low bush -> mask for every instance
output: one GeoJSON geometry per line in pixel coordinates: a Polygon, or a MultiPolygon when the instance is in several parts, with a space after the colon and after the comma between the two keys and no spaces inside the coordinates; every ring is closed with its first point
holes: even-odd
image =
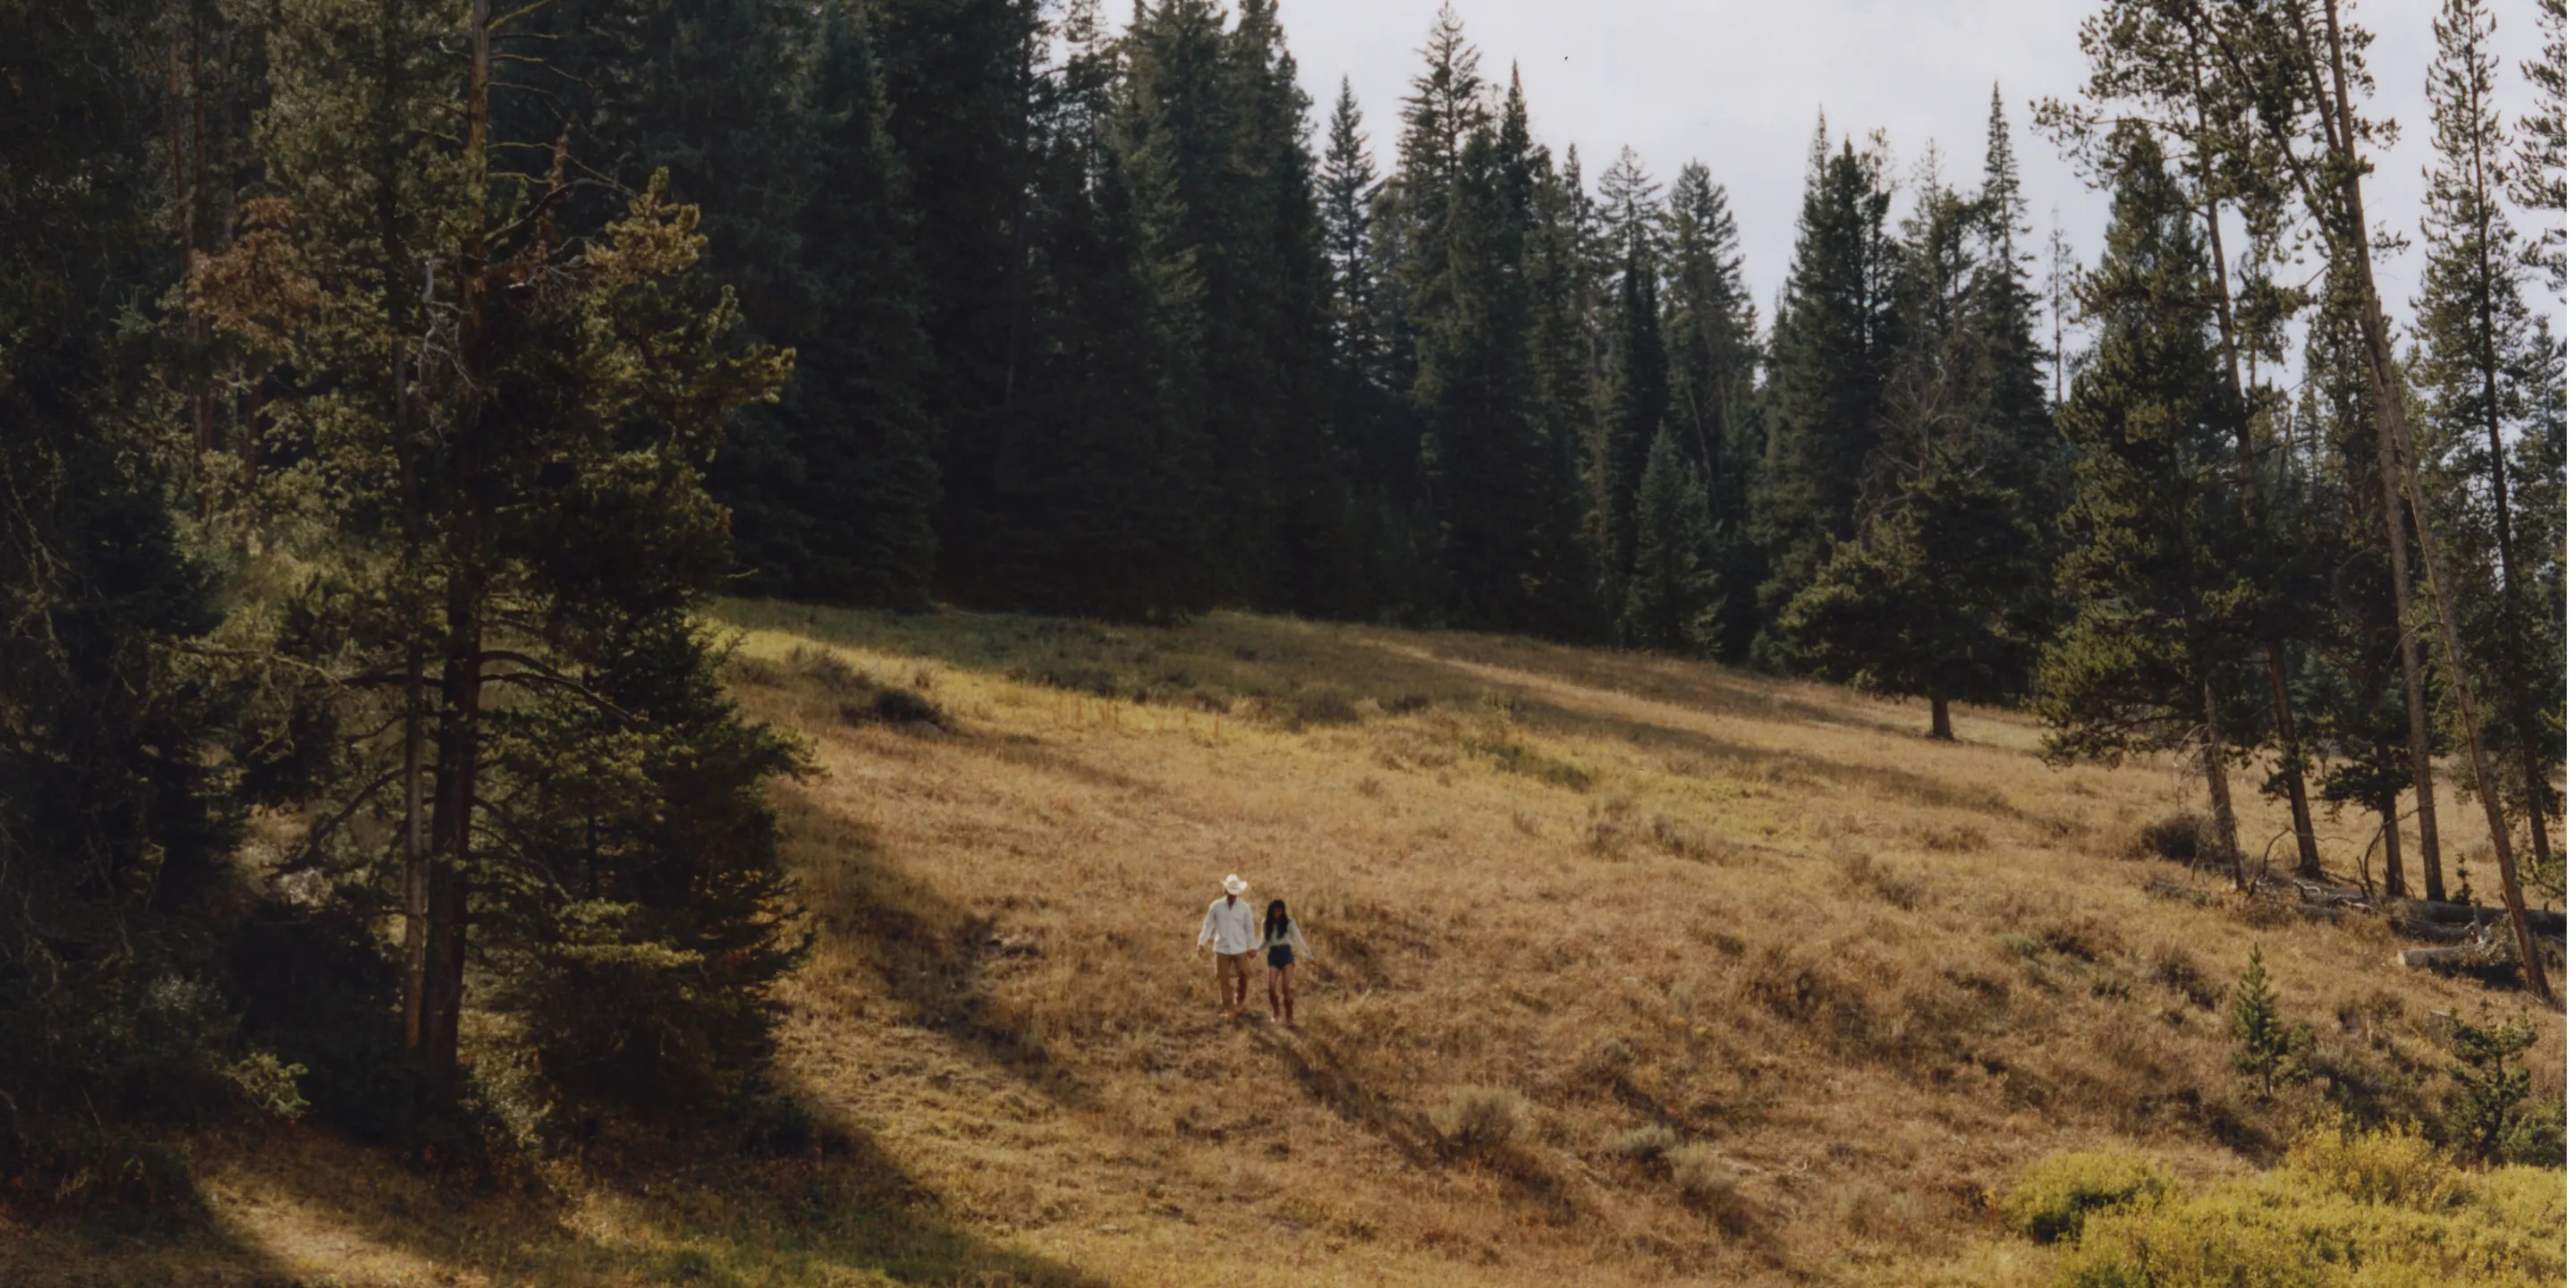
{"type": "Polygon", "coordinates": [[[1609,1152],[1619,1157],[1646,1164],[1663,1161],[1681,1146],[1680,1138],[1671,1128],[1660,1125],[1649,1125],[1618,1134],[1607,1143],[1609,1152]]]}
{"type": "Polygon", "coordinates": [[[1678,1146],[1666,1155],[1674,1185],[1688,1202],[1712,1211],[1733,1207],[1741,1180],[1740,1171],[1714,1146],[1703,1142],[1678,1146]]]}
{"type": "Polygon", "coordinates": [[[1454,1088],[1446,1102],[1431,1114],[1432,1125],[1445,1145],[1464,1153],[1485,1153],[1500,1149],[1520,1134],[1527,1112],[1523,1097],[1508,1088],[1473,1085],[1454,1088]]]}
{"type": "Polygon", "coordinates": [[[2092,1215],[2143,1201],[2152,1201],[2167,1192],[2171,1185],[2152,1161],[2136,1155],[2102,1152],[2077,1152],[2050,1156],[2033,1165],[2007,1194],[2000,1209],[2005,1225],[2041,1243],[2053,1243],[2079,1234],[2092,1215]]]}
{"type": "Polygon", "coordinates": [[[2280,1169],[2255,1177],[2223,1181],[2193,1193],[2174,1189],[2143,1159],[2106,1155],[2060,1155],[2037,1164],[2006,1205],[2007,1220],[2040,1238],[2040,1217],[2073,1245],[2057,1266],[2061,1288],[2387,1288],[2420,1284],[2514,1286],[2564,1283],[2566,1196],[2564,1171],[2510,1166],[2486,1172],[2464,1171],[2412,1130],[2356,1132],[2330,1125],[2300,1139],[2280,1169]],[[2071,1226],[2059,1216],[2082,1207],[2071,1226]]]}
{"type": "Polygon", "coordinates": [[[2328,1128],[2311,1132],[2295,1144],[2287,1160],[2289,1166],[2312,1177],[2324,1188],[2358,1201],[2424,1211],[2443,1211],[2468,1196],[2468,1179],[2443,1151],[2410,1127],[2358,1132],[2328,1128]]]}
{"type": "Polygon", "coordinates": [[[2209,823],[2201,817],[2186,813],[2175,813],[2148,825],[2139,833],[2136,849],[2141,855],[2189,865],[2214,850],[2207,838],[2209,823]]]}

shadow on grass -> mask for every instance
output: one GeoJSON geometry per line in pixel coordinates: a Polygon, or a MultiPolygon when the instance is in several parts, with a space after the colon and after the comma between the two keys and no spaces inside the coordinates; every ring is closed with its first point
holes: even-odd
{"type": "Polygon", "coordinates": [[[173,1156],[153,1194],[68,1207],[29,1203],[21,1188],[14,1203],[0,1203],[0,1283],[15,1288],[121,1288],[125,1285],[183,1288],[219,1284],[231,1288],[288,1288],[301,1282],[262,1250],[217,1219],[199,1188],[173,1156]]]}
{"type": "MultiPolygon", "coordinates": [[[[241,1184],[257,1193],[242,1218],[245,1241],[274,1241],[250,1285],[434,1281],[509,1284],[688,1284],[709,1288],[818,1284],[961,1284],[1086,1288],[1100,1281],[1062,1263],[1002,1246],[946,1217],[869,1135],[827,1126],[809,1147],[782,1156],[753,1154],[707,1132],[655,1139],[639,1133],[585,1149],[578,1160],[547,1168],[548,1183],[484,1186],[405,1171],[372,1150],[309,1137],[293,1148],[251,1149],[238,1165],[241,1184]],[[278,1267],[299,1262],[311,1281],[278,1267]]],[[[94,1276],[76,1283],[159,1283],[159,1278],[94,1276]]]]}
{"type": "Polygon", "coordinates": [[[887,994],[904,1008],[908,1024],[942,1036],[957,1050],[1069,1108],[1093,1108],[1097,1095],[1039,1039],[1031,1036],[992,1005],[989,973],[1032,946],[1000,936],[993,913],[963,908],[885,861],[883,844],[872,829],[816,800],[809,807],[834,819],[830,856],[808,856],[804,866],[831,865],[827,880],[810,877],[800,896],[823,928],[880,980],[887,994]]]}

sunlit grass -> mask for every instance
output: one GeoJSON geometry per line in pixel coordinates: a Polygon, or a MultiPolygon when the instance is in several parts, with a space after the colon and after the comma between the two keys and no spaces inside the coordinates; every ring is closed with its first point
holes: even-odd
{"type": "MultiPolygon", "coordinates": [[[[829,1130],[809,1157],[693,1165],[655,1179],[629,1159],[562,1162],[535,1203],[442,1197],[412,1181],[351,1183],[367,1156],[324,1142],[229,1157],[208,1199],[239,1258],[311,1269],[344,1230],[471,1282],[776,1284],[1078,1281],[1180,1283],[2050,1283],[2060,1254],[2002,1229],[1995,1204],[2030,1162],[2067,1149],[2138,1150],[2189,1186],[2254,1175],[2330,1097],[2314,1079],[2266,1105],[2243,1096],[2228,1069],[2223,989],[2259,941],[2290,1019],[2311,1024],[2345,1102],[2394,1117],[2429,1111],[2443,1087],[2432,1013],[2489,1000],[2539,1023],[2541,1095],[2562,1096],[2563,1020],[2514,997],[2397,970],[2389,933],[2364,919],[2331,926],[2134,855],[2137,832],[2193,800],[2194,780],[2171,763],[2049,769],[2030,723],[2006,711],[1962,710],[1955,746],[1922,739],[1923,709],[1691,663],[1490,638],[1219,615],[1167,629],[949,612],[915,617],[726,602],[713,617],[741,637],[733,687],[752,713],[803,731],[819,771],[778,798],[817,952],[785,988],[780,1080],[829,1130]],[[1301,980],[1300,1030],[1220,1023],[1206,961],[1190,948],[1201,910],[1228,871],[1291,903],[1324,959],[1301,980]],[[1507,1140],[1467,1149],[1442,1126],[1465,1087],[1507,1094],[1519,1115],[1507,1140]],[[894,687],[929,699],[939,724],[880,719],[867,696],[894,687]],[[2151,875],[2212,891],[2205,904],[2148,895],[2151,875]],[[431,1239],[389,1212],[450,1208],[431,1239]],[[1670,1150],[1622,1147],[1646,1127],[1671,1133],[1670,1150]]],[[[2280,858],[2286,823],[2249,773],[2237,779],[2248,844],[2280,858]]],[[[2329,820],[2330,861],[2351,871],[2369,836],[2362,817],[2329,820]]],[[[415,1263],[350,1254],[351,1282],[410,1282],[415,1263]]]]}

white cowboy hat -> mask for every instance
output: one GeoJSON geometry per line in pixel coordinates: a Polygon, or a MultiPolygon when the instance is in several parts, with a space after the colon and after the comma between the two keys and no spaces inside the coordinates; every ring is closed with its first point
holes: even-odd
{"type": "Polygon", "coordinates": [[[1248,883],[1244,882],[1238,875],[1230,874],[1223,880],[1223,887],[1226,893],[1230,895],[1241,896],[1248,888],[1248,883]]]}

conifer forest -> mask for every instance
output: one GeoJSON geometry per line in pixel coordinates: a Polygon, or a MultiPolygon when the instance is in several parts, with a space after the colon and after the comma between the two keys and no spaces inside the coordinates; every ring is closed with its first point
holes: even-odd
{"type": "Polygon", "coordinates": [[[2502,905],[2515,987],[2553,991],[2525,910],[2564,905],[2567,636],[2564,0],[2091,0],[2059,10],[2088,78],[2047,98],[1993,91],[1988,131],[1947,174],[1896,155],[1861,121],[1816,119],[1785,281],[1749,281],[1728,177],[1687,156],[1579,155],[1462,7],[1389,14],[1388,38],[1419,50],[1397,113],[1308,95],[1276,0],[952,0],[0,0],[0,1178],[151,1189],[155,1133],[214,1114],[298,1116],[411,1159],[484,1158],[515,1103],[661,1123],[744,1112],[778,1051],[776,989],[812,952],[775,794],[815,773],[809,741],[740,705],[715,596],[908,615],[965,610],[1157,628],[1225,612],[1520,637],[1825,681],[1923,704],[1933,746],[1954,739],[1953,705],[2024,712],[2057,767],[2161,757],[2188,767],[2199,852],[2240,883],[2257,865],[2390,898],[2502,905]],[[2033,218],[2022,166],[2039,155],[2071,162],[2109,211],[2090,263],[2033,218]],[[2370,26],[2432,27],[2430,66],[2375,59],[2370,26]],[[2408,176],[2363,185],[2401,129],[2436,158],[2408,176]],[[2318,839],[2327,815],[2370,820],[2366,869],[2318,839]],[[2382,87],[2422,82],[2430,116],[2398,120],[2382,87]],[[2505,25],[2544,33],[2543,61],[2498,55],[2505,25]],[[2259,802],[2291,820],[2276,845],[2239,820],[2259,802]]]}

